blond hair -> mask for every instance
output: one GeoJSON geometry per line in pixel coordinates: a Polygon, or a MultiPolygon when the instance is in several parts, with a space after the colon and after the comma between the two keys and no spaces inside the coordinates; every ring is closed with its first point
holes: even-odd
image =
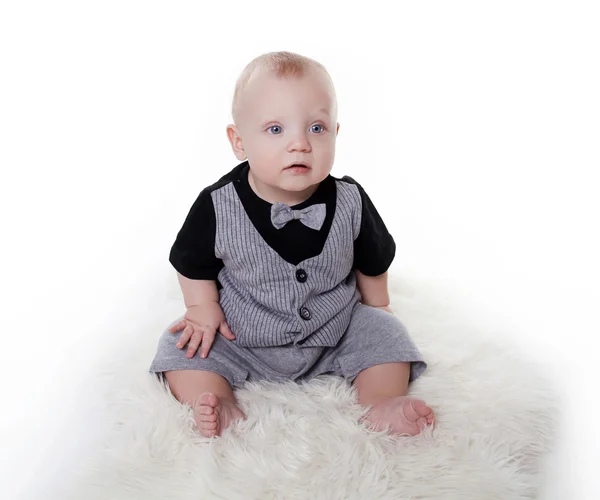
{"type": "Polygon", "coordinates": [[[333,82],[326,68],[319,62],[311,58],[287,51],[277,51],[263,54],[253,59],[243,70],[237,80],[234,92],[232,106],[232,116],[235,123],[239,110],[239,103],[240,97],[244,89],[254,72],[258,70],[263,70],[273,74],[278,78],[301,78],[309,69],[316,69],[324,72],[331,82],[333,90],[333,82]]]}

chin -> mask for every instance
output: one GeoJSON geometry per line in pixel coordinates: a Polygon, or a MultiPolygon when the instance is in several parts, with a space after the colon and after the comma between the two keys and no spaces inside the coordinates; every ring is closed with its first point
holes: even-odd
{"type": "Polygon", "coordinates": [[[285,191],[290,192],[300,192],[304,191],[316,183],[309,184],[307,183],[308,184],[296,185],[283,185],[279,186],[279,188],[285,191]]]}

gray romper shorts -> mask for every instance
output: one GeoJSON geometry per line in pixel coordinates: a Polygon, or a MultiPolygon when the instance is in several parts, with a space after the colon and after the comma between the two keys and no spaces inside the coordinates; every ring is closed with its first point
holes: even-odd
{"type": "Polygon", "coordinates": [[[322,374],[333,374],[351,381],[363,370],[378,364],[400,362],[411,362],[410,381],[415,380],[426,368],[425,362],[401,321],[390,313],[362,304],[354,269],[370,276],[380,275],[387,270],[394,256],[395,244],[369,198],[359,184],[348,176],[341,179],[328,176],[308,200],[292,207],[284,206],[285,221],[273,219],[274,210],[280,208],[259,198],[248,184],[249,163],[245,161],[216,183],[203,190],[191,209],[171,251],[170,261],[179,273],[191,279],[216,280],[221,286],[219,301],[228,324],[237,339],[230,341],[218,333],[207,358],[186,358],[186,348],[178,349],[176,344],[182,332],[172,334],[166,329],[160,338],[150,372],[161,375],[171,370],[204,370],[221,374],[235,389],[248,381],[308,380],[322,374]]]}
{"type": "Polygon", "coordinates": [[[187,347],[180,349],[175,346],[182,332],[170,333],[167,329],[181,320],[183,316],[172,322],[160,337],[156,355],[151,365],[150,372],[160,375],[169,370],[203,370],[216,373],[224,377],[234,389],[242,387],[245,381],[267,380],[272,381],[307,381],[319,375],[328,374],[339,376],[351,382],[362,371],[372,366],[385,363],[411,362],[410,381],[414,380],[425,371],[426,365],[421,354],[409,336],[405,327],[395,315],[357,302],[353,311],[349,326],[336,346],[299,347],[293,344],[267,347],[244,347],[217,334],[207,358],[200,358],[199,351],[190,359],[186,358],[187,347]]]}

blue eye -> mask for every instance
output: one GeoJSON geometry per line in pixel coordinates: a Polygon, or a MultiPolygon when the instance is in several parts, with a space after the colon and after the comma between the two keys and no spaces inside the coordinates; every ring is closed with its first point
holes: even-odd
{"type": "MultiPolygon", "coordinates": [[[[323,129],[324,131],[324,127],[323,126],[319,124],[316,124],[312,126],[311,129],[314,133],[314,127],[320,127],[322,132],[323,129]]],[[[319,133],[318,131],[317,133],[319,133]]]]}
{"type": "Polygon", "coordinates": [[[278,135],[280,132],[281,134],[281,127],[277,125],[275,125],[270,127],[269,128],[269,129],[273,134],[278,135]],[[274,129],[276,129],[279,131],[274,131],[274,129]]]}

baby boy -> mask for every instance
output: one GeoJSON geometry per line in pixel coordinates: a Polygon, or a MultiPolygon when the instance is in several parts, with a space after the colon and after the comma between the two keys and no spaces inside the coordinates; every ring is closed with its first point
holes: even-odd
{"type": "Polygon", "coordinates": [[[177,399],[192,406],[198,431],[205,437],[217,436],[235,420],[246,417],[237,404],[234,390],[250,380],[307,381],[324,373],[343,377],[355,386],[359,403],[369,407],[364,423],[377,430],[387,429],[392,433],[414,435],[435,422],[433,411],[424,401],[407,396],[408,385],[426,370],[426,364],[403,324],[390,310],[386,273],[395,255],[395,243],[363,187],[350,177],[331,177],[337,134],[337,97],[327,70],[315,60],[288,51],[263,54],[249,63],[238,79],[233,98],[233,123],[227,127],[228,138],[239,165],[199,193],[173,244],[169,260],[177,272],[187,311],[162,334],[149,372],[159,374],[177,399]]]}

